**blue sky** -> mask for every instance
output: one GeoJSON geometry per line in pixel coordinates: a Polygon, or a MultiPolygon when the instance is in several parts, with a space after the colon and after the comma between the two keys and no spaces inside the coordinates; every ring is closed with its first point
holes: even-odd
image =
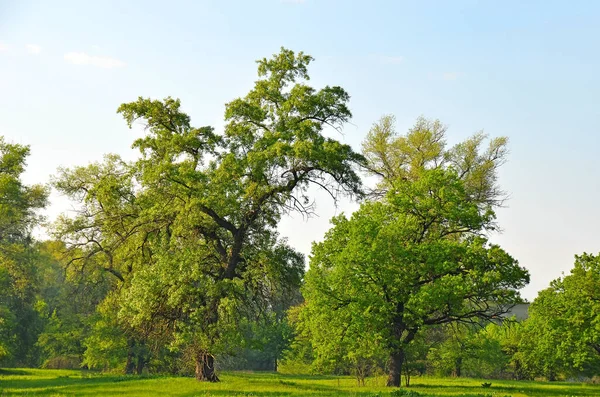
{"type": "MultiPolygon", "coordinates": [[[[0,0],[0,133],[10,141],[31,145],[32,152],[26,177],[28,182],[46,182],[59,166],[81,165],[102,159],[103,153],[114,152],[133,159],[130,143],[141,131],[129,130],[115,112],[120,103],[135,100],[138,96],[179,97],[195,124],[222,127],[224,103],[245,94],[256,78],[255,60],[276,53],[281,46],[313,55],[316,60],[310,69],[314,86],[341,85],[350,93],[354,118],[338,138],[358,148],[370,125],[384,114],[395,114],[400,132],[406,130],[419,115],[440,119],[449,126],[449,143],[455,143],[479,130],[509,137],[511,154],[499,177],[502,185],[510,194],[509,207],[498,210],[498,219],[505,232],[491,236],[531,271],[532,281],[523,295],[532,300],[538,291],[572,267],[574,253],[600,252],[600,156],[600,99],[600,1],[329,1],[325,0],[167,1],[52,1],[0,0]]],[[[283,221],[281,230],[295,247],[308,254],[311,241],[322,238],[332,214],[355,209],[355,205],[342,201],[337,208],[323,195],[317,195],[319,217],[307,221],[297,217],[283,221]]],[[[65,200],[55,195],[48,214],[51,218],[69,207],[65,200]]]]}

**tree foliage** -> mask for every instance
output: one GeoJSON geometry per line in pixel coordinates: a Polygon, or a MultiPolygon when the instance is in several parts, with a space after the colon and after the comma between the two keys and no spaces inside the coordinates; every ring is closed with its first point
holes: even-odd
{"type": "Polygon", "coordinates": [[[0,365],[79,368],[141,374],[145,371],[194,374],[198,380],[218,381],[215,368],[242,369],[296,369],[355,375],[359,384],[380,370],[388,371],[388,386],[399,386],[402,374],[409,386],[411,374],[435,373],[443,375],[527,379],[543,376],[550,380],[599,374],[600,358],[600,255],[576,255],[574,268],[538,294],[524,323],[505,319],[506,312],[521,300],[518,290],[529,281],[528,271],[500,247],[488,241],[489,233],[498,230],[495,211],[508,197],[499,184],[497,172],[508,156],[507,139],[479,132],[454,146],[447,145],[446,125],[420,117],[405,135],[397,133],[394,116],[385,116],[373,125],[362,145],[362,154],[333,138],[351,118],[348,93],[339,86],[311,87],[308,70],[313,57],[282,48],[280,52],[257,62],[258,79],[246,95],[226,103],[224,131],[194,124],[178,99],[141,98],[121,105],[117,110],[129,127],[144,126],[144,135],[132,143],[140,157],[130,162],[112,154],[86,166],[60,169],[52,182],[55,188],[74,202],[74,212],[60,216],[50,232],[52,240],[37,242],[32,233],[44,221],[38,212],[47,205],[48,188],[22,183],[29,147],[0,140],[0,365]],[[355,214],[335,216],[323,241],[314,244],[307,274],[303,256],[277,234],[282,217],[293,212],[309,217],[318,211],[312,195],[316,187],[336,200],[341,196],[364,200],[355,214]],[[364,189],[358,170],[376,180],[371,189],[364,189]]]}
{"type": "Polygon", "coordinates": [[[241,342],[240,323],[264,314],[276,297],[299,285],[303,271],[303,257],[292,249],[277,234],[276,227],[282,215],[292,210],[310,215],[314,209],[307,190],[312,185],[325,189],[335,198],[340,194],[361,195],[361,181],[353,167],[364,160],[348,146],[325,136],[323,130],[328,127],[339,128],[352,116],[347,106],[348,94],[340,87],[327,87],[317,90],[307,85],[310,56],[282,49],[280,53],[258,62],[259,79],[249,94],[226,105],[224,134],[219,135],[210,127],[193,127],[189,116],[182,111],[179,100],[168,98],[163,101],[140,98],[135,102],[121,105],[118,111],[131,127],[138,120],[144,123],[147,134],[133,143],[142,157],[132,164],[125,163],[115,156],[108,156],[105,163],[63,171],[55,184],[60,190],[81,201],[80,217],[62,220],[58,233],[68,239],[70,246],[81,248],[85,254],[78,259],[82,266],[93,257],[101,257],[100,266],[120,280],[118,318],[136,329],[135,335],[150,335],[158,326],[173,336],[173,347],[189,346],[194,351],[197,379],[218,380],[214,371],[214,357],[241,342]]]}
{"type": "Polygon", "coordinates": [[[343,350],[344,344],[367,346],[372,345],[385,350],[390,357],[388,385],[398,386],[406,350],[419,331],[427,326],[492,318],[504,312],[521,299],[517,291],[530,280],[527,271],[497,245],[489,244],[483,233],[495,227],[493,206],[500,200],[495,171],[505,152],[503,140],[492,140],[491,148],[482,155],[478,151],[482,140],[480,135],[445,151],[443,130],[438,122],[418,121],[405,137],[394,137],[388,116],[373,128],[364,145],[369,169],[381,177],[380,187],[386,194],[381,200],[365,202],[350,218],[341,215],[332,220],[333,227],[326,235],[324,241],[313,246],[312,256],[303,291],[307,300],[305,318],[319,356],[331,356],[333,352],[347,357],[351,349],[343,350]]]}
{"type": "Polygon", "coordinates": [[[111,288],[111,278],[96,267],[91,266],[81,271],[72,267],[65,268],[65,264],[69,261],[68,252],[64,244],[59,241],[46,241],[35,244],[39,254],[37,269],[38,279],[38,311],[44,324],[36,343],[39,349],[40,361],[43,367],[50,368],[78,368],[81,364],[85,349],[84,340],[88,337],[93,321],[96,309],[111,288]]]}
{"type": "Polygon", "coordinates": [[[38,282],[36,269],[37,253],[33,246],[32,229],[42,221],[37,211],[45,207],[48,193],[46,188],[40,185],[27,186],[21,180],[29,153],[29,146],[8,143],[0,136],[0,358],[3,362],[24,365],[36,364],[33,352],[38,332],[41,325],[36,308],[36,297],[38,282]]]}
{"type": "Polygon", "coordinates": [[[575,256],[575,264],[570,274],[553,281],[549,288],[540,292],[530,308],[530,316],[525,324],[525,329],[521,344],[521,355],[526,367],[532,374],[554,380],[562,373],[567,375],[578,373],[596,374],[600,363],[600,256],[585,253],[575,256]]]}

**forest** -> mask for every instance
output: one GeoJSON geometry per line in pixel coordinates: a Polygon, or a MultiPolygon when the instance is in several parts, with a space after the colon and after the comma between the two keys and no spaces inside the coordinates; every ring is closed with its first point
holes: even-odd
{"type": "Polygon", "coordinates": [[[529,305],[518,292],[531,281],[528,270],[489,237],[503,227],[496,221],[496,210],[506,204],[510,192],[503,191],[498,171],[509,158],[509,139],[477,133],[460,142],[447,142],[447,127],[439,120],[420,117],[407,132],[397,132],[393,114],[375,120],[358,150],[338,139],[352,116],[349,93],[341,86],[312,87],[309,77],[312,56],[283,48],[277,54],[257,61],[257,79],[248,93],[225,104],[224,127],[194,126],[176,98],[142,98],[115,106],[129,128],[142,125],[146,134],[131,144],[140,154],[132,162],[110,153],[85,165],[58,169],[46,185],[27,185],[22,179],[31,149],[25,144],[13,143],[7,135],[0,142],[0,368],[78,369],[134,376],[166,374],[219,383],[222,371],[273,371],[286,374],[352,375],[359,386],[372,376],[384,376],[386,387],[411,386],[411,379],[425,375],[503,380],[597,380],[600,375],[600,256],[576,251],[571,271],[550,283],[529,305]],[[308,259],[277,233],[282,218],[294,213],[296,222],[319,214],[313,192],[324,191],[333,202],[344,197],[361,204],[354,213],[335,215],[323,240],[314,242],[308,259]],[[50,221],[42,216],[52,189],[69,199],[74,209],[50,221]],[[526,319],[512,315],[516,306],[529,307],[526,319]]]}

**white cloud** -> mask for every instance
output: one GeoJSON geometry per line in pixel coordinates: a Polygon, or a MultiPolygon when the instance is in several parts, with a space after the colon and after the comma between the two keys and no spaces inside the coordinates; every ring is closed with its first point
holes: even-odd
{"type": "Polygon", "coordinates": [[[8,51],[9,47],[5,44],[2,42],[0,42],[0,52],[4,51],[8,51]]]}
{"type": "Polygon", "coordinates": [[[460,76],[461,74],[457,72],[444,72],[442,75],[443,80],[449,81],[453,81],[457,80],[460,76]]]}
{"type": "Polygon", "coordinates": [[[403,63],[404,59],[404,57],[400,56],[389,56],[383,55],[378,57],[380,63],[385,64],[397,65],[403,63]]]}
{"type": "Polygon", "coordinates": [[[64,59],[68,62],[77,65],[90,65],[102,68],[110,69],[115,68],[124,67],[126,64],[122,61],[114,58],[106,57],[93,56],[86,53],[80,52],[71,52],[64,55],[64,59]]]}
{"type": "Polygon", "coordinates": [[[39,54],[41,51],[41,47],[38,45],[32,44],[28,44],[26,45],[27,51],[31,54],[39,54]]]}

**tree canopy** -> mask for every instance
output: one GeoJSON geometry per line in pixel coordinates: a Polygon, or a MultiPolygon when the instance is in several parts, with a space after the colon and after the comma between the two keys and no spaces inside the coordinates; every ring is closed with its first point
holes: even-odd
{"type": "Polygon", "coordinates": [[[569,274],[552,282],[550,287],[540,292],[532,304],[521,343],[521,355],[528,370],[536,375],[555,379],[560,372],[572,373],[580,371],[594,374],[594,369],[600,365],[600,256],[585,253],[575,256],[574,267],[569,274]]]}
{"type": "Polygon", "coordinates": [[[483,135],[478,135],[448,150],[444,150],[444,134],[440,123],[420,119],[405,137],[395,137],[391,130],[391,118],[387,117],[373,127],[364,145],[369,170],[381,177],[380,187],[386,195],[378,200],[365,202],[349,219],[342,215],[332,219],[333,228],[327,233],[323,242],[314,244],[310,265],[303,291],[307,301],[304,314],[305,328],[312,336],[318,355],[345,354],[360,346],[384,349],[390,356],[388,386],[399,386],[401,369],[407,347],[423,327],[459,321],[467,322],[477,319],[490,319],[505,312],[511,306],[520,301],[518,290],[529,281],[529,273],[497,245],[489,244],[483,233],[494,228],[495,215],[493,209],[499,198],[495,170],[498,162],[503,161],[504,140],[492,140],[488,151],[478,154],[483,135]],[[340,351],[346,343],[351,347],[347,352],[340,351]]]}
{"type": "Polygon", "coordinates": [[[108,156],[105,163],[64,171],[55,184],[60,190],[82,201],[81,216],[64,220],[59,228],[60,235],[72,240],[71,246],[85,249],[84,261],[96,255],[102,256],[101,266],[116,276],[125,287],[118,290],[118,316],[134,327],[153,327],[159,321],[172,332],[173,344],[190,346],[195,358],[197,379],[218,380],[214,371],[214,355],[224,351],[242,337],[238,325],[242,319],[255,317],[300,283],[304,266],[303,258],[278,237],[276,227],[283,214],[292,210],[311,215],[314,208],[307,192],[311,184],[324,189],[335,198],[340,194],[361,195],[361,181],[354,167],[364,160],[348,146],[323,135],[325,127],[340,128],[352,116],[346,104],[350,96],[341,88],[327,86],[318,90],[307,85],[310,56],[283,49],[271,58],[258,61],[259,80],[246,96],[226,104],[224,134],[218,134],[210,127],[193,127],[189,116],[182,112],[179,100],[168,98],[163,101],[140,98],[135,102],[121,105],[118,110],[131,127],[137,119],[144,123],[147,134],[132,145],[140,150],[141,158],[132,164],[125,163],[115,156],[108,156]]]}
{"type": "Polygon", "coordinates": [[[0,341],[0,358],[16,364],[25,365],[32,365],[31,351],[35,344],[39,325],[35,308],[37,279],[36,265],[37,253],[33,246],[32,231],[42,220],[37,211],[46,206],[48,193],[46,188],[40,185],[29,186],[23,183],[21,178],[24,171],[29,150],[28,146],[8,143],[0,136],[0,341]]]}
{"type": "Polygon", "coordinates": [[[75,207],[48,226],[39,212],[48,204],[49,187],[22,182],[30,147],[0,140],[0,365],[119,371],[126,374],[161,373],[194,375],[198,380],[219,381],[217,368],[353,374],[360,384],[377,371],[388,371],[388,386],[410,385],[411,374],[529,379],[542,376],[549,380],[598,375],[600,364],[600,255],[576,255],[573,269],[539,292],[526,320],[507,319],[510,308],[523,301],[518,291],[529,282],[529,272],[493,240],[493,233],[500,230],[495,213],[508,199],[499,182],[499,170],[508,157],[508,139],[479,132],[452,146],[444,123],[420,117],[406,133],[397,132],[393,115],[383,116],[367,133],[360,153],[337,139],[351,117],[348,92],[337,86],[311,87],[309,73],[312,57],[283,48],[277,54],[257,61],[258,78],[246,94],[225,104],[223,129],[195,124],[179,99],[142,98],[120,105],[116,111],[130,128],[143,127],[143,135],[132,143],[138,157],[129,162],[113,153],[87,165],[60,169],[51,182],[75,207]],[[305,218],[318,214],[314,193],[322,190],[335,201],[344,196],[361,204],[355,213],[335,216],[323,240],[313,244],[307,272],[304,256],[278,234],[282,218],[293,213],[305,218]]]}

